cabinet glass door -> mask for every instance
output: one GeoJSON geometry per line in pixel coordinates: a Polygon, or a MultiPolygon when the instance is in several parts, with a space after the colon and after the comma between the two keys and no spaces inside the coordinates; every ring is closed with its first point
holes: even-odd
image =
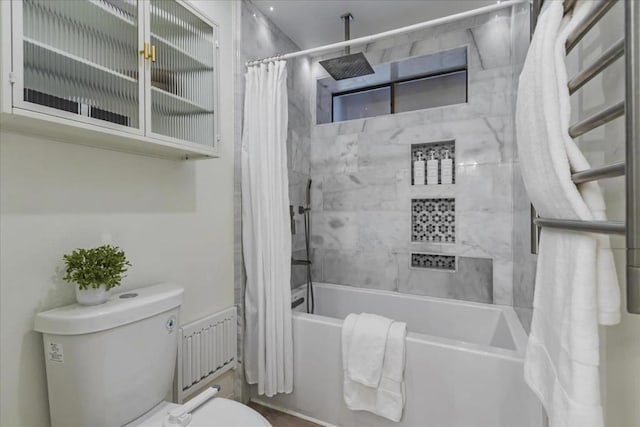
{"type": "Polygon", "coordinates": [[[139,34],[138,25],[138,0],[23,0],[22,14],[23,30],[22,63],[23,71],[22,92],[23,106],[40,112],[74,118],[109,127],[124,127],[141,129],[140,86],[140,70],[142,62],[138,55],[139,34]]]}
{"type": "Polygon", "coordinates": [[[163,0],[151,0],[149,5],[150,11],[151,70],[150,75],[150,130],[153,134],[214,148],[215,142],[214,97],[215,93],[216,35],[216,29],[204,21],[178,2],[163,0]]]}

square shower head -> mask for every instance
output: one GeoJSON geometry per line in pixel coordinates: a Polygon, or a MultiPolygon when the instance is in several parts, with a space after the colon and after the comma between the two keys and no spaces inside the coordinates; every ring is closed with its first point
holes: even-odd
{"type": "Polygon", "coordinates": [[[356,53],[322,61],[319,62],[335,80],[341,80],[365,75],[374,74],[374,70],[369,63],[363,53],[356,53]]]}

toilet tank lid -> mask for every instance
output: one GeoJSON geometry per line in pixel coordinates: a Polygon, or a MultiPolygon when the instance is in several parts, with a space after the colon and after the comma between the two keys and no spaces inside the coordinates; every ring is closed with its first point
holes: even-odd
{"type": "Polygon", "coordinates": [[[60,335],[77,335],[97,332],[113,328],[144,319],[180,306],[182,302],[183,288],[169,283],[164,283],[156,285],[129,290],[111,295],[107,302],[99,305],[89,306],[74,304],[39,313],[35,316],[34,329],[39,332],[60,335]]]}

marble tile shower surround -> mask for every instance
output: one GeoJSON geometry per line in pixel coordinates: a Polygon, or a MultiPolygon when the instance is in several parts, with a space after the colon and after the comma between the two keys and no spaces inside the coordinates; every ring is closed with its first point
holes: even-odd
{"type": "MultiPolygon", "coordinates": [[[[516,82],[525,55],[515,51],[524,28],[528,37],[528,7],[484,15],[429,29],[381,40],[352,51],[364,51],[372,65],[466,46],[468,51],[468,103],[385,116],[311,126],[311,161],[313,224],[312,237],[315,280],[372,288],[483,301],[512,305],[514,296],[513,231],[515,152],[514,115],[516,82]],[[484,279],[468,279],[469,296],[462,292],[445,292],[445,287],[434,282],[434,272],[409,269],[411,252],[446,254],[491,261],[492,286],[484,279]],[[411,199],[456,198],[456,243],[411,242],[411,199]],[[411,186],[411,144],[416,144],[455,140],[456,185],[411,186]],[[476,289],[479,282],[484,288],[476,289]]],[[[331,57],[314,58],[312,69],[314,80],[327,76],[316,61],[331,57]]]]}
{"type": "MultiPolygon", "coordinates": [[[[516,273],[512,261],[513,235],[512,231],[514,154],[513,99],[519,71],[524,57],[514,47],[525,25],[528,40],[528,8],[523,8],[512,16],[506,12],[479,17],[427,30],[378,41],[365,47],[369,60],[375,64],[467,45],[469,53],[469,104],[459,105],[315,127],[315,76],[325,77],[315,61],[312,65],[303,59],[288,62],[289,113],[288,158],[291,202],[296,206],[303,204],[305,185],[312,171],[312,269],[315,280],[477,301],[511,304],[514,297],[510,277],[516,273]],[[411,198],[456,198],[456,244],[410,243],[410,220],[411,198]],[[410,144],[456,140],[456,185],[420,189],[410,186],[410,144]],[[410,267],[413,252],[459,255],[458,271],[467,271],[452,282],[451,272],[427,271],[410,267]]],[[[296,50],[297,46],[248,1],[242,0],[237,63],[243,64],[246,60],[296,50]]],[[[241,239],[240,149],[244,92],[244,67],[239,67],[236,77],[235,222],[235,292],[240,332],[242,328],[245,283],[241,239]]],[[[293,239],[294,258],[304,258],[301,217],[296,217],[298,234],[293,239]]],[[[249,399],[241,368],[237,369],[236,393],[241,400],[249,399]]],[[[291,273],[294,285],[305,281],[299,268],[291,273]]],[[[238,357],[242,360],[242,345],[238,357]]]]}
{"type": "MultiPolygon", "coordinates": [[[[281,53],[299,50],[298,46],[290,39],[249,1],[242,0],[240,5],[241,13],[236,36],[239,48],[237,55],[238,71],[235,76],[236,118],[234,159],[235,179],[234,204],[235,220],[234,226],[235,256],[234,276],[235,286],[235,301],[238,311],[238,360],[242,364],[243,356],[244,297],[246,281],[242,248],[241,199],[241,141],[243,121],[245,61],[270,56],[281,53]]],[[[307,57],[288,61],[287,67],[288,115],[289,122],[287,143],[289,190],[290,203],[295,206],[303,206],[305,202],[305,188],[310,175],[310,134],[311,114],[309,109],[311,92],[310,85],[311,80],[309,63],[307,57]]],[[[293,258],[306,258],[302,217],[297,214],[295,218],[297,232],[292,238],[293,258]]],[[[244,371],[242,365],[236,371],[236,396],[246,403],[250,397],[244,378],[244,371]]],[[[302,284],[306,279],[300,267],[293,267],[292,272],[292,287],[302,284]]]]}

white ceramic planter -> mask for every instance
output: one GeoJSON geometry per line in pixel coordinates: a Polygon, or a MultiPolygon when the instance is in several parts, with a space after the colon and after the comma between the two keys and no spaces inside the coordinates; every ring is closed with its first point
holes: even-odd
{"type": "Polygon", "coordinates": [[[89,288],[82,290],[76,284],[76,299],[79,304],[84,305],[96,305],[101,304],[107,301],[109,295],[104,285],[102,285],[98,288],[87,287],[89,288]]]}

